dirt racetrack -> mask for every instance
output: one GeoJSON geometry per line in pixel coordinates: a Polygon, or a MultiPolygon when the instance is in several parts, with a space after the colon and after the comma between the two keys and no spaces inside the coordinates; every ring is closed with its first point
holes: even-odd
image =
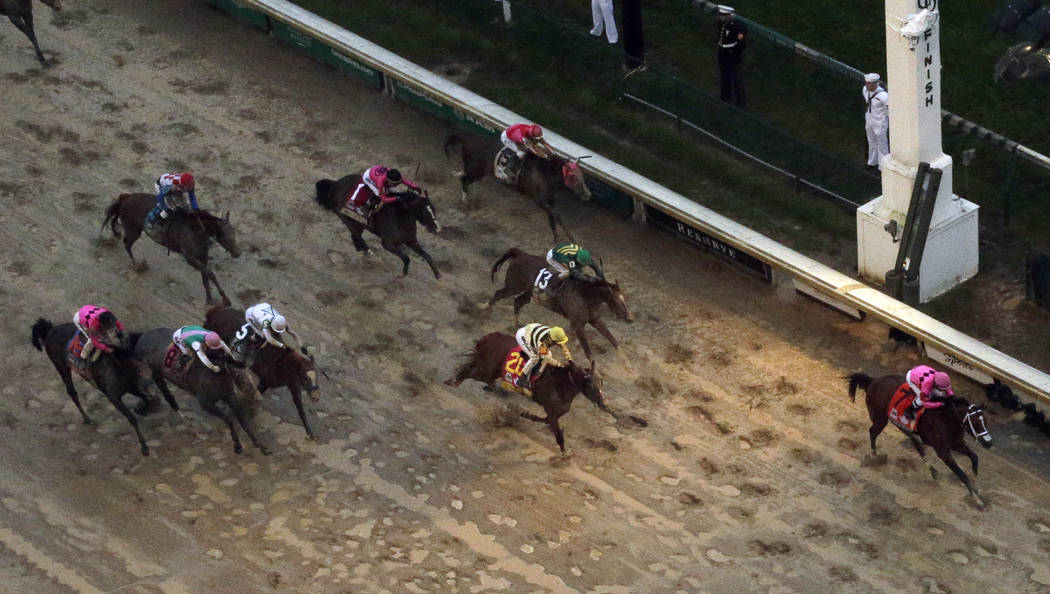
{"type": "MultiPolygon", "coordinates": [[[[592,332],[609,405],[649,423],[616,423],[580,398],[563,423],[571,456],[560,460],[551,434],[540,424],[497,425],[492,413],[527,400],[483,392],[475,381],[452,390],[442,383],[476,339],[489,331],[513,331],[509,302],[483,317],[474,307],[495,289],[487,277],[492,261],[512,245],[538,254],[550,245],[545,217],[522,197],[486,180],[480,209],[464,212],[440,147],[449,127],[364,88],[249,28],[189,1],[81,0],[60,17],[36,3],[38,36],[54,67],[40,71],[27,40],[5,21],[0,26],[0,229],[3,233],[0,434],[0,590],[15,592],[452,592],[1050,591],[1050,442],[994,405],[989,416],[996,448],[980,452],[985,510],[978,510],[944,466],[935,481],[898,432],[890,429],[879,439],[887,464],[866,464],[868,422],[862,403],[850,404],[842,375],[902,371],[917,360],[914,352],[891,353],[879,325],[855,323],[810,301],[784,302],[765,286],[674,240],[578,202],[562,205],[567,222],[625,287],[636,323],[609,322],[621,349],[617,352],[592,332]],[[225,428],[179,391],[185,419],[159,405],[141,421],[153,455],[142,458],[129,425],[100,394],[76,379],[94,426],[83,425],[46,357],[29,346],[29,326],[40,316],[62,323],[85,301],[108,305],[134,330],[201,322],[205,308],[198,274],[145,238],[135,248],[150,268],[134,272],[120,244],[97,239],[104,208],[122,191],[149,191],[157,174],[183,169],[195,172],[203,206],[232,215],[244,255],[236,261],[215,247],[215,271],[238,306],[269,299],[315,350],[330,378],[310,413],[322,440],[308,442],[285,389],[266,393],[257,421],[275,454],[234,454],[225,428]],[[444,274],[436,281],[417,257],[403,279],[396,258],[380,250],[367,260],[354,253],[347,231],[309,198],[315,179],[357,172],[374,163],[396,164],[432,190],[443,232],[421,238],[444,274]]],[[[529,304],[524,318],[557,323],[547,311],[529,304]]],[[[979,388],[957,379],[962,394],[983,401],[979,388]]]]}

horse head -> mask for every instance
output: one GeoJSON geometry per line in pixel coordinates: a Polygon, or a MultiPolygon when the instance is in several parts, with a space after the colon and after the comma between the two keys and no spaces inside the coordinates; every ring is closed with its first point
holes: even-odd
{"type": "Polygon", "coordinates": [[[234,227],[229,221],[230,213],[231,212],[227,211],[224,218],[220,219],[216,218],[217,223],[213,235],[220,245],[234,258],[238,258],[241,254],[236,238],[236,232],[234,227]]]}
{"type": "Polygon", "coordinates": [[[985,449],[991,448],[993,444],[993,440],[987,428],[983,407],[970,403],[964,399],[959,398],[952,401],[954,406],[955,403],[966,405],[966,409],[962,421],[963,425],[967,428],[970,433],[985,449]]]}
{"type": "Polygon", "coordinates": [[[611,297],[607,302],[610,308],[618,318],[628,323],[634,322],[634,317],[626,303],[623,293],[617,281],[615,280],[610,283],[606,281],[609,288],[611,297]]]}
{"type": "Polygon", "coordinates": [[[434,233],[440,232],[440,225],[437,220],[436,214],[436,210],[429,196],[428,192],[424,191],[422,194],[410,191],[398,194],[399,200],[411,214],[415,220],[424,226],[429,232],[434,233]]]}
{"type": "Polygon", "coordinates": [[[561,173],[565,187],[569,189],[586,201],[591,198],[591,193],[585,182],[584,175],[579,163],[582,158],[587,158],[582,156],[567,160],[561,165],[561,173]]]}
{"type": "Polygon", "coordinates": [[[320,390],[317,380],[317,370],[313,355],[309,353],[305,345],[299,348],[304,356],[297,356],[298,363],[297,367],[299,372],[299,380],[302,390],[307,393],[310,398],[314,403],[320,401],[320,390]]]}
{"type": "Polygon", "coordinates": [[[634,322],[634,317],[626,303],[621,289],[617,281],[610,282],[603,278],[599,278],[591,282],[590,286],[596,290],[601,299],[617,317],[619,319],[628,323],[634,322]]]}
{"type": "Polygon", "coordinates": [[[574,361],[570,361],[568,365],[574,382],[580,387],[582,392],[593,404],[599,408],[608,410],[602,390],[603,380],[599,372],[595,368],[593,360],[589,368],[584,368],[580,366],[574,361]]]}

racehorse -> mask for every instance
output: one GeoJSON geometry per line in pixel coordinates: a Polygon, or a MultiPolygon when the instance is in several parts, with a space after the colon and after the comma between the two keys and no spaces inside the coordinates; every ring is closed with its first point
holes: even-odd
{"type": "MultiPolygon", "coordinates": [[[[583,172],[579,165],[581,157],[568,160],[555,154],[546,159],[532,153],[527,153],[514,186],[520,192],[533,198],[536,204],[546,213],[555,242],[558,241],[558,225],[564,230],[570,241],[574,241],[572,234],[565,226],[554,209],[555,195],[563,190],[571,191],[586,201],[590,199],[591,193],[586,185],[583,172]]],[[[458,145],[463,169],[452,174],[461,181],[463,201],[467,203],[469,186],[489,173],[493,175],[496,156],[503,147],[497,138],[463,134],[453,134],[448,137],[444,145],[446,157],[450,156],[449,150],[458,145]]]]}
{"type": "Polygon", "coordinates": [[[249,417],[258,405],[259,393],[250,372],[233,364],[229,360],[213,357],[212,361],[220,365],[222,369],[219,373],[214,373],[194,360],[185,372],[178,369],[180,351],[172,346],[173,328],[156,328],[132,337],[134,352],[151,370],[154,381],[166,399],[170,402],[174,400],[167,385],[168,381],[195,395],[202,409],[222,419],[229,428],[234,444],[234,451],[239,454],[243,451],[231,414],[219,406],[219,402],[225,403],[253,443],[265,456],[270,454],[269,449],[258,440],[249,423],[249,417]]]}
{"type": "MultiPolygon", "coordinates": [[[[569,277],[558,286],[549,298],[536,302],[568,319],[588,358],[593,361],[592,353],[584,332],[585,325],[590,324],[617,349],[619,344],[601,319],[601,305],[605,304],[619,319],[631,324],[633,317],[617,282],[609,282],[603,279],[596,279],[592,282],[583,281],[569,277]]],[[[517,248],[511,248],[492,266],[491,275],[493,282],[496,274],[505,261],[510,261],[505,277],[504,286],[495,292],[483,308],[490,308],[499,300],[515,295],[514,306],[515,324],[520,327],[519,312],[532,297],[535,284],[540,274],[548,265],[544,258],[528,254],[517,248]]],[[[544,285],[552,281],[553,274],[549,271],[544,271],[545,278],[538,280],[544,285]]]]}
{"type": "MultiPolygon", "coordinates": [[[[521,416],[530,420],[547,424],[554,434],[561,452],[565,455],[564,435],[558,420],[569,412],[573,399],[582,392],[592,403],[615,418],[619,418],[617,414],[607,407],[601,388],[602,380],[592,364],[590,368],[583,368],[570,361],[566,367],[549,367],[533,382],[532,399],[545,409],[546,418],[522,411],[521,416]]],[[[511,351],[518,345],[515,338],[509,335],[500,333],[490,333],[479,340],[471,353],[467,354],[469,359],[459,366],[445,384],[454,387],[458,386],[467,378],[490,384],[503,377],[505,364],[511,351]]]]}
{"type": "MultiPolygon", "coordinates": [[[[367,230],[379,237],[385,250],[399,257],[403,263],[403,276],[408,274],[409,258],[400,247],[405,245],[425,259],[437,279],[441,277],[432,258],[420,245],[416,236],[416,222],[421,223],[430,233],[438,233],[440,229],[433,204],[426,193],[421,194],[411,191],[389,194],[398,197],[396,201],[384,205],[374,212],[367,230]]],[[[335,213],[350,232],[356,250],[367,255],[373,253],[362,237],[365,224],[341,212],[347,198],[361,183],[361,175],[351,174],[337,180],[322,179],[315,183],[315,201],[321,206],[335,213]]]]}
{"type": "MultiPolygon", "coordinates": [[[[305,391],[313,402],[318,402],[320,398],[320,390],[317,383],[317,371],[312,355],[304,356],[290,347],[282,349],[269,346],[264,346],[251,357],[252,362],[251,369],[259,379],[258,388],[261,395],[269,388],[287,387],[292,397],[302,423],[310,439],[317,440],[316,436],[309,425],[302,401],[302,392],[305,391]]],[[[222,306],[214,306],[206,312],[204,327],[220,334],[223,339],[229,343],[245,321],[244,311],[222,306]]],[[[305,352],[307,347],[301,347],[305,352]]]]}
{"type": "MultiPolygon", "coordinates": [[[[44,68],[50,66],[40,48],[35,35],[33,24],[32,4],[30,0],[0,0],[0,15],[7,15],[13,24],[28,37],[34,48],[39,61],[44,68]]],[[[61,0],[39,0],[44,4],[50,7],[57,12],[61,11],[61,0]]]]}
{"type": "MultiPolygon", "coordinates": [[[[91,364],[86,379],[104,394],[117,410],[123,414],[135,431],[143,457],[149,455],[149,449],[140,430],[136,414],[144,416],[149,406],[148,396],[139,388],[140,375],[138,363],[126,348],[115,346],[112,353],[101,352],[96,361],[91,364]],[[142,401],[133,413],[123,402],[122,398],[128,392],[138,397],[142,401]]],[[[45,318],[39,318],[31,329],[31,342],[36,349],[44,351],[61,377],[68,394],[81,414],[84,424],[94,424],[81,405],[78,394],[73,384],[69,345],[78,331],[74,323],[66,323],[55,326],[45,318]]],[[[178,405],[173,399],[167,398],[167,403],[178,412],[178,405]]]]}
{"type": "MultiPolygon", "coordinates": [[[[898,426],[909,438],[923,460],[929,467],[933,478],[937,477],[936,469],[929,463],[923,445],[931,446],[943,462],[949,467],[983,508],[984,503],[970,479],[956,463],[951,454],[952,450],[964,454],[971,460],[974,477],[978,475],[978,457],[964,441],[964,427],[986,449],[993,445],[993,440],[986,428],[986,421],[981,407],[970,403],[966,399],[955,396],[943,400],[944,407],[926,409],[918,420],[915,433],[898,426]]],[[[875,443],[877,437],[888,424],[891,400],[900,386],[906,382],[903,375],[889,375],[874,379],[862,373],[855,373],[849,376],[849,396],[854,402],[856,389],[860,387],[866,391],[866,404],[872,424],[869,430],[872,455],[876,452],[875,443]]]]}
{"type": "MultiPolygon", "coordinates": [[[[200,272],[208,303],[212,301],[210,283],[214,285],[226,306],[231,303],[208,265],[210,240],[214,239],[236,259],[240,256],[235,229],[229,221],[229,212],[221,219],[204,210],[189,212],[175,212],[167,221],[167,226],[160,241],[151,235],[151,239],[171,251],[180,254],[189,265],[200,272]]],[[[102,228],[109,224],[114,237],[121,237],[122,233],[118,225],[123,226],[123,240],[126,250],[135,266],[135,259],[132,253],[132,247],[144,230],[146,217],[156,204],[156,197],[150,194],[137,193],[133,194],[122,194],[107,209],[102,228]]]]}

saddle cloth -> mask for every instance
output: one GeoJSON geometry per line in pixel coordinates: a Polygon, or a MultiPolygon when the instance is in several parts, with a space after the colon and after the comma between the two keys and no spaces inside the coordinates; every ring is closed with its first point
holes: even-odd
{"type": "Polygon", "coordinates": [[[178,361],[181,354],[182,354],[180,349],[172,342],[169,346],[164,358],[163,363],[164,368],[169,371],[175,371],[179,368],[178,361]]]}
{"type": "Polygon", "coordinates": [[[919,420],[926,410],[925,408],[920,408],[915,414],[915,419],[910,421],[904,414],[916,396],[908,384],[904,382],[897,390],[891,399],[888,412],[889,420],[895,425],[910,432],[915,432],[919,420]]]}
{"type": "MultiPolygon", "coordinates": [[[[89,382],[93,383],[93,375],[90,367],[82,368],[76,365],[75,361],[80,358],[84,347],[87,343],[89,339],[81,332],[77,331],[67,344],[67,361],[71,371],[89,382]]],[[[102,352],[96,349],[91,356],[91,363],[97,360],[102,352]]]]}
{"type": "Polygon", "coordinates": [[[495,156],[493,169],[496,180],[509,184],[513,184],[517,181],[524,159],[517,159],[514,150],[508,147],[502,147],[495,156]]]}
{"type": "Polygon", "coordinates": [[[87,340],[83,333],[78,331],[72,337],[67,344],[67,350],[70,358],[79,358],[87,341],[87,340]]]}
{"type": "Polygon", "coordinates": [[[340,210],[340,214],[355,220],[363,225],[367,225],[367,213],[363,210],[367,204],[367,200],[362,203],[362,207],[355,206],[356,199],[360,197],[362,192],[369,196],[372,195],[371,189],[361,181],[353,189],[349,191],[345,197],[343,206],[340,210]]]}
{"type": "Polygon", "coordinates": [[[505,360],[503,368],[503,375],[500,386],[504,389],[531,398],[532,394],[531,390],[518,387],[515,383],[520,376],[527,359],[523,354],[520,346],[515,346],[508,354],[505,360]]]}
{"type": "Polygon", "coordinates": [[[545,267],[540,269],[534,280],[532,294],[532,301],[539,304],[544,305],[548,304],[555,287],[553,282],[555,275],[547,268],[545,267]]]}

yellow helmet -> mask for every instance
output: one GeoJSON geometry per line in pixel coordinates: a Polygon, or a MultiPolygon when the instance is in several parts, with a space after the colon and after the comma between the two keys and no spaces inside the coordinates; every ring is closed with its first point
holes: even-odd
{"type": "Polygon", "coordinates": [[[567,342],[568,338],[564,330],[560,327],[552,327],[549,333],[549,336],[552,341],[558,344],[563,344],[567,342]]]}

